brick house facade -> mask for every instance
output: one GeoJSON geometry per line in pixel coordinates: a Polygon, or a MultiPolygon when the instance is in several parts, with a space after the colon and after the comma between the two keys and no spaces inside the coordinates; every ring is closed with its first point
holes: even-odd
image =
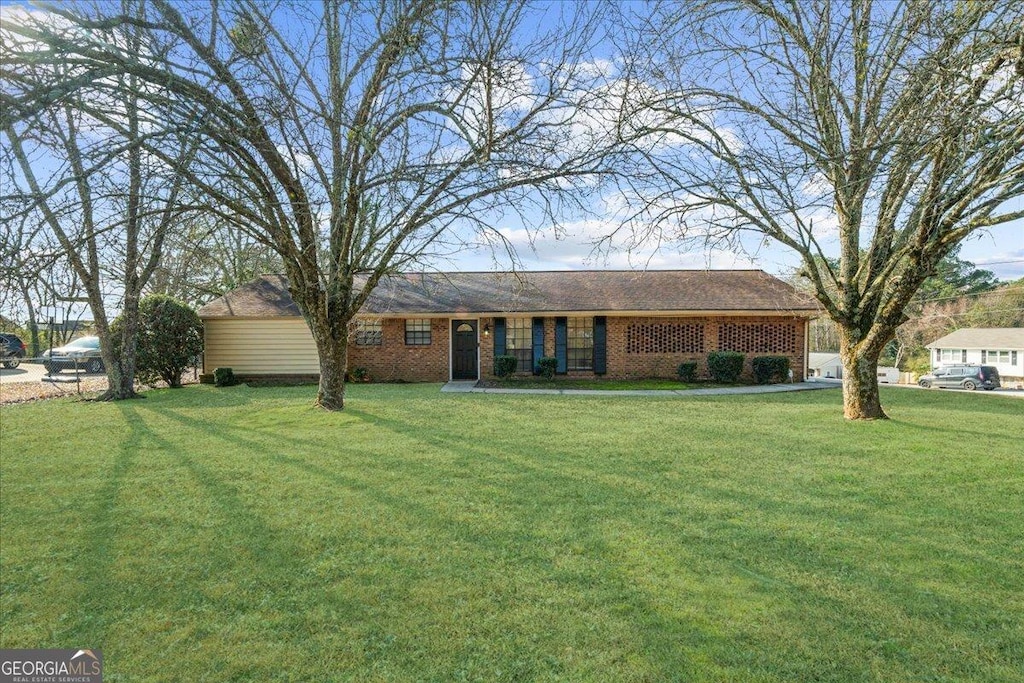
{"type": "MultiPolygon", "coordinates": [[[[541,356],[557,357],[561,376],[621,378],[674,377],[679,362],[698,361],[698,375],[707,376],[707,355],[719,349],[745,353],[748,376],[754,356],[786,355],[796,378],[804,378],[807,366],[807,325],[818,312],[815,305],[786,284],[760,271],[574,271],[537,273],[450,273],[402,275],[383,280],[352,325],[348,360],[349,372],[363,371],[374,381],[439,381],[493,378],[495,354],[516,355],[519,359],[518,374],[531,374],[541,356]]],[[[206,374],[221,366],[232,367],[238,376],[316,375],[315,348],[306,328],[307,341],[301,340],[303,324],[281,276],[265,276],[200,309],[207,329],[206,374]],[[295,340],[287,359],[266,363],[260,340],[287,326],[295,340]]]]}
{"type": "Polygon", "coordinates": [[[406,345],[405,340],[405,319],[385,318],[380,320],[381,326],[380,344],[358,345],[355,330],[350,334],[348,364],[350,374],[357,368],[365,368],[371,380],[391,382],[399,381],[416,382],[428,382],[447,381],[449,376],[449,349],[450,341],[449,320],[445,318],[430,318],[430,344],[406,345]]]}
{"type": "MultiPolygon", "coordinates": [[[[781,318],[776,316],[698,316],[692,317],[612,316],[605,316],[607,333],[605,351],[607,358],[606,370],[600,375],[609,379],[656,378],[675,378],[679,363],[696,360],[698,366],[698,376],[707,377],[707,357],[710,352],[720,350],[737,351],[746,354],[744,374],[750,376],[752,358],[761,355],[788,356],[795,378],[803,378],[806,372],[807,332],[808,319],[804,317],[781,318]]],[[[556,317],[545,317],[544,322],[544,356],[556,357],[556,317]]],[[[494,345],[485,339],[480,347],[481,378],[493,378],[494,345]]],[[[594,370],[577,370],[567,367],[564,374],[577,377],[596,377],[594,370]]],[[[494,328],[496,318],[481,318],[480,326],[494,328]]],[[[532,368],[519,365],[516,375],[532,374],[532,368]]]]}

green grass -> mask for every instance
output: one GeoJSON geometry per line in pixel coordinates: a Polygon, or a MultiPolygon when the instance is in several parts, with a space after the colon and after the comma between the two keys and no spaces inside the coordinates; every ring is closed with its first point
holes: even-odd
{"type": "Polygon", "coordinates": [[[312,389],[191,388],[150,392],[145,400],[106,405],[50,401],[0,410],[1,647],[101,648],[109,681],[1024,681],[1024,400],[910,390],[882,390],[891,422],[844,423],[838,390],[755,396],[667,398],[439,394],[438,385],[353,385],[345,413],[327,414],[310,408],[312,389]]]}

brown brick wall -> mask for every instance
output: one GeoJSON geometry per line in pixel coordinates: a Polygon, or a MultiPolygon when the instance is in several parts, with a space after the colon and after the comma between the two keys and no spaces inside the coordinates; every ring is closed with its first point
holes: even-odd
{"type": "Polygon", "coordinates": [[[449,375],[450,320],[444,318],[432,319],[431,324],[431,343],[427,345],[405,345],[405,319],[382,319],[382,344],[378,346],[356,346],[353,335],[350,339],[348,365],[350,374],[357,367],[365,367],[373,381],[448,381],[449,375]]]}
{"type": "MultiPolygon", "coordinates": [[[[707,377],[707,354],[719,349],[720,328],[730,326],[727,336],[747,344],[747,349],[763,348],[768,350],[740,350],[746,354],[745,373],[750,378],[752,357],[762,355],[783,355],[789,357],[795,380],[804,377],[805,334],[806,320],[802,318],[775,316],[739,317],[607,317],[607,348],[608,364],[606,377],[616,379],[655,377],[675,378],[678,364],[685,361],[698,361],[698,376],[707,377]],[[702,343],[697,338],[694,326],[702,326],[702,343]],[[632,342],[634,352],[630,352],[630,326],[635,326],[632,342]],[[677,349],[660,353],[659,348],[677,349]]],[[[493,339],[482,339],[481,356],[481,370],[484,377],[493,377],[493,339]]],[[[545,322],[545,355],[555,356],[555,317],[546,317],[545,322]]],[[[569,376],[588,377],[594,374],[589,372],[570,372],[569,376]]],[[[486,319],[487,323],[493,327],[493,319],[486,319]]]]}
{"type": "Polygon", "coordinates": [[[739,350],[746,355],[744,372],[748,377],[752,376],[752,360],[754,356],[767,355],[788,356],[795,379],[802,379],[804,371],[804,349],[806,320],[801,318],[765,316],[761,317],[639,318],[608,318],[608,376],[615,378],[648,377],[674,377],[679,363],[686,361],[698,361],[698,376],[707,377],[707,354],[720,349],[720,327],[737,326],[750,330],[751,344],[739,350]],[[668,343],[677,342],[684,350],[669,353],[649,352],[630,353],[628,347],[628,330],[631,325],[644,326],[665,330],[677,325],[703,325],[703,349],[693,342],[690,328],[676,339],[669,339],[668,343]]]}
{"type": "MultiPolygon", "coordinates": [[[[789,357],[794,376],[798,380],[804,377],[805,319],[779,316],[741,317],[607,317],[608,378],[619,379],[651,377],[675,377],[678,363],[697,360],[699,376],[707,377],[707,354],[719,348],[720,328],[729,324],[728,338],[754,349],[766,339],[771,349],[781,349],[792,343],[792,351],[767,350],[763,351],[740,350],[746,354],[745,373],[750,377],[752,357],[759,355],[784,355],[789,357]],[[694,326],[702,326],[702,343],[696,340],[694,326]],[[629,326],[636,326],[631,340],[629,326]],[[667,352],[660,352],[664,348],[674,349],[667,352]]],[[[364,366],[374,381],[447,381],[449,377],[450,339],[450,319],[432,319],[430,346],[406,346],[404,319],[383,319],[382,324],[382,346],[357,347],[352,338],[349,347],[349,370],[364,366]]],[[[480,377],[493,377],[494,318],[480,318],[478,329],[480,344],[480,377]],[[484,326],[490,326],[491,334],[484,337],[484,326]]],[[[545,355],[555,356],[555,317],[545,317],[545,355]]],[[[590,377],[593,373],[573,371],[569,376],[590,377]]],[[[532,371],[526,368],[521,374],[528,374],[532,371]]]]}
{"type": "Polygon", "coordinates": [[[478,331],[480,367],[480,377],[493,376],[494,346],[493,336],[494,324],[494,318],[479,318],[478,331]],[[485,325],[489,327],[491,333],[486,336],[484,334],[485,325]]]}

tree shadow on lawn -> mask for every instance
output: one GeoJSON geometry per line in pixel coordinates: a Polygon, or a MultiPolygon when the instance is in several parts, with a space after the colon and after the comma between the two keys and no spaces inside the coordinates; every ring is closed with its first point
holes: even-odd
{"type": "MultiPolygon", "coordinates": [[[[485,580],[493,581],[490,590],[515,594],[537,590],[527,585],[535,581],[554,584],[556,596],[567,590],[569,595],[561,597],[568,621],[552,617],[551,608],[542,604],[544,596],[535,596],[535,604],[525,606],[528,611],[538,611],[542,615],[530,628],[548,629],[556,622],[566,634],[580,627],[570,615],[577,610],[601,612],[612,605],[612,614],[602,613],[599,618],[627,619],[627,623],[616,636],[640,634],[646,645],[633,652],[620,643],[624,660],[640,654],[665,677],[696,675],[708,665],[702,658],[694,659],[692,653],[717,642],[716,649],[729,651],[730,643],[698,620],[680,620],[669,615],[674,609],[637,585],[636,579],[617,564],[618,551],[613,552],[606,541],[608,532],[599,519],[585,521],[577,515],[572,522],[581,526],[565,529],[559,539],[530,531],[538,519],[524,519],[512,528],[501,528],[443,512],[438,505],[417,499],[416,493],[396,494],[368,478],[349,476],[306,459],[286,455],[280,451],[266,452],[266,445],[247,436],[246,431],[161,409],[159,414],[237,446],[251,450],[273,462],[321,480],[329,489],[355,491],[380,508],[393,511],[388,516],[396,520],[402,535],[435,548],[470,547],[466,571],[472,574],[474,565],[482,566],[485,580]],[[583,572],[569,572],[558,566],[557,550],[582,543],[587,549],[587,566],[583,572]],[[514,570],[525,574],[511,579],[502,572],[511,560],[514,570]],[[507,580],[514,581],[513,587],[500,585],[507,580]],[[515,549],[513,558],[507,557],[510,548],[515,549]]],[[[532,648],[530,633],[521,633],[507,659],[542,661],[558,654],[532,648]]],[[[545,472],[536,467],[518,466],[508,460],[499,465],[511,471],[514,477],[532,478],[545,472]]],[[[391,430],[397,423],[347,408],[349,414],[391,430]]],[[[467,659],[479,658],[481,651],[466,642],[449,644],[467,659]]],[[[461,455],[493,460],[487,450],[460,443],[461,455]]],[[[579,483],[550,470],[551,490],[565,490],[565,485],[579,483]]],[[[422,440],[414,428],[397,431],[414,440],[422,440]]],[[[435,460],[432,464],[450,468],[440,475],[457,475],[454,464],[445,465],[435,460]]],[[[452,445],[435,439],[425,445],[433,449],[452,445]]],[[[455,592],[481,589],[467,583],[455,592]]],[[[285,437],[284,441],[307,447],[308,443],[285,437]]],[[[605,656],[613,656],[615,647],[607,642],[605,656]]],[[[401,612],[401,596],[393,607],[401,612]]],[[[417,615],[417,620],[429,619],[429,615],[417,615]]]]}
{"type": "MultiPolygon", "coordinates": [[[[684,508],[661,504],[647,490],[652,476],[628,478],[617,472],[612,478],[594,468],[576,468],[568,477],[560,463],[534,441],[535,456],[526,458],[468,446],[458,433],[450,433],[441,443],[458,443],[482,463],[501,464],[551,479],[554,489],[568,493],[584,482],[595,491],[592,500],[626,499],[625,509],[649,509],[655,526],[642,531],[663,547],[671,547],[684,534],[687,543],[675,547],[678,569],[702,564],[708,571],[701,577],[686,571],[693,578],[713,581],[724,575],[754,577],[737,595],[760,594],[783,613],[790,611],[809,642],[819,640],[821,649],[799,643],[788,654],[770,630],[760,634],[762,651],[777,659],[776,665],[798,678],[815,675],[821,657],[835,657],[831,643],[820,634],[831,633],[847,639],[846,661],[828,660],[828,667],[848,667],[850,676],[864,674],[864,663],[873,657],[926,675],[930,670],[929,657],[941,658],[944,669],[969,674],[980,661],[1009,663],[1006,652],[1019,649],[1009,613],[1002,604],[990,604],[998,595],[976,601],[962,589],[963,571],[977,570],[1009,596],[1011,570],[996,563],[998,559],[968,546],[955,549],[933,537],[919,537],[913,523],[905,524],[903,536],[889,536],[889,522],[905,521],[892,504],[869,512],[868,519],[856,513],[833,525],[829,520],[826,501],[802,501],[770,496],[753,482],[736,491],[702,481],[697,488],[678,492],[700,510],[731,499],[734,508],[717,520],[686,518],[684,508]],[[985,644],[975,644],[980,656],[971,663],[955,653],[955,642],[977,636],[978,630],[991,634],[985,644]],[[706,534],[686,534],[695,525],[707,531],[707,522],[726,522],[736,524],[733,535],[720,527],[706,534]],[[665,513],[682,512],[683,522],[666,534],[665,513]],[[902,575],[887,560],[892,557],[910,558],[902,575]],[[935,637],[945,638],[950,648],[929,650],[935,637]],[[907,658],[907,648],[925,655],[917,664],[907,658]],[[877,652],[877,635],[887,635],[885,653],[877,652]],[[906,635],[908,617],[921,636],[906,635]],[[831,528],[837,534],[823,543],[821,533],[831,528]],[[795,583],[786,578],[794,575],[809,579],[795,583]],[[870,623],[876,625],[866,633],[857,631],[870,623]],[[854,529],[853,539],[844,537],[854,529]]],[[[369,421],[395,432],[415,434],[416,427],[372,413],[352,410],[369,421]]],[[[749,656],[725,645],[722,663],[758,666],[749,656]]],[[[619,580],[634,583],[643,572],[630,576],[620,571],[619,580]]],[[[660,593],[647,592],[647,605],[657,604],[660,593]]],[[[611,558],[607,544],[601,547],[601,557],[611,558]]],[[[671,626],[664,619],[659,628],[671,626]]]]}
{"type": "Polygon", "coordinates": [[[149,404],[118,402],[130,435],[117,456],[106,486],[96,497],[88,534],[89,544],[82,554],[89,562],[80,566],[84,597],[74,606],[76,619],[61,631],[60,642],[94,642],[105,649],[110,669],[124,668],[125,655],[111,639],[112,633],[133,629],[135,619],[145,614],[162,614],[172,630],[160,634],[176,641],[183,637],[188,646],[155,644],[145,652],[134,651],[127,657],[149,671],[175,671],[176,663],[193,652],[200,661],[196,670],[214,672],[223,666],[258,665],[259,656],[226,664],[227,648],[219,650],[217,644],[235,637],[236,630],[249,629],[251,639],[260,638],[262,647],[272,653],[276,644],[303,650],[312,632],[305,630],[301,606],[316,603],[308,579],[308,567],[291,536],[271,527],[243,501],[235,487],[187,452],[150,428],[139,410],[149,404]],[[204,495],[202,500],[189,500],[185,512],[212,512],[216,520],[152,519],[175,512],[152,507],[124,509],[121,499],[132,484],[132,471],[151,464],[157,455],[167,457],[169,469],[180,468],[184,473],[160,484],[175,507],[195,495],[186,488],[189,481],[197,485],[204,495]],[[136,554],[122,554],[117,545],[136,546],[136,554]],[[240,627],[234,620],[242,614],[249,625],[240,627]]]}
{"type": "Polygon", "coordinates": [[[882,388],[881,396],[883,407],[888,411],[893,408],[904,410],[927,410],[938,409],[960,419],[968,415],[1004,415],[1024,419],[1024,399],[1006,396],[988,396],[982,391],[974,392],[952,391],[937,389],[928,390],[909,388],[882,388]]]}
{"type": "MultiPolygon", "coordinates": [[[[250,438],[251,431],[151,406],[146,409],[317,479],[333,490],[356,491],[400,521],[398,532],[414,544],[428,538],[430,547],[472,547],[471,562],[500,567],[514,547],[513,567],[572,594],[563,598],[607,618],[609,605],[645,643],[638,649],[622,643],[626,656],[641,656],[664,677],[707,674],[709,665],[733,672],[762,666],[765,660],[795,676],[806,676],[823,667],[838,667],[853,677],[863,674],[870,658],[888,660],[891,666],[921,670],[925,662],[905,661],[906,638],[879,655],[869,634],[856,635],[865,623],[878,623],[869,633],[894,635],[905,631],[904,610],[916,621],[915,631],[926,636],[953,628],[942,621],[952,614],[987,623],[1002,618],[983,607],[947,596],[928,596],[927,605],[912,603],[919,586],[889,575],[883,558],[873,565],[850,559],[863,550],[840,541],[835,545],[811,543],[802,533],[785,531],[801,518],[820,533],[822,510],[815,506],[702,484],[680,496],[698,510],[712,510],[705,518],[647,496],[648,479],[636,477],[634,486],[589,467],[565,473],[565,455],[538,447],[530,456],[495,452],[466,437],[464,424],[425,438],[418,426],[350,407],[348,416],[407,438],[411,452],[442,448],[458,458],[421,460],[405,480],[391,479],[387,488],[368,476],[352,476],[310,460],[267,449],[267,443],[250,438]],[[426,480],[445,485],[467,480],[466,461],[488,468],[475,479],[478,492],[454,491],[466,497],[494,492],[494,505],[503,525],[498,527],[449,512],[416,487],[426,480]],[[616,509],[642,511],[647,519],[626,539],[616,533],[616,509]],[[669,594],[642,576],[667,572],[690,589],[669,594]],[[823,635],[838,632],[849,639],[844,652],[830,653],[823,635]],[[551,516],[570,498],[578,509],[551,529],[551,516]],[[750,623],[723,634],[721,625],[737,618],[727,610],[739,610],[750,623]],[[656,566],[657,560],[644,554],[627,560],[645,542],[671,566],[656,566]],[[893,595],[891,611],[863,599],[879,593],[893,595]],[[579,555],[571,572],[564,569],[565,548],[583,548],[579,555]],[[735,508],[724,527],[719,508],[730,497],[735,508]],[[688,595],[698,607],[670,603],[688,595]],[[780,632],[797,639],[780,646],[780,632]],[[774,624],[780,617],[788,621],[778,628],[774,624]],[[753,524],[754,516],[771,524],[753,524]]],[[[546,624],[570,633],[574,625],[553,618],[550,609],[532,604],[546,624]]],[[[871,528],[861,528],[856,537],[884,554],[884,542],[871,536],[871,528]]],[[[514,657],[539,659],[545,653],[516,643],[514,657]]],[[[307,449],[311,441],[281,436],[282,441],[307,449]]],[[[941,550],[929,544],[914,552],[928,556],[941,550]]],[[[971,665],[947,662],[954,670],[971,665]]]]}
{"type": "MultiPolygon", "coordinates": [[[[80,540],[84,543],[75,556],[76,560],[71,579],[80,584],[80,593],[67,622],[62,623],[55,629],[53,647],[58,647],[60,643],[78,642],[94,644],[102,648],[107,641],[107,631],[119,600],[118,586],[111,580],[112,569],[116,561],[115,543],[120,525],[116,512],[119,497],[126,488],[129,475],[144,449],[140,434],[133,428],[114,458],[113,464],[104,479],[105,483],[88,506],[85,514],[87,527],[80,540]]],[[[118,404],[124,413],[123,404],[118,404]]]]}
{"type": "MultiPolygon", "coordinates": [[[[905,430],[920,433],[949,435],[948,447],[952,450],[960,451],[965,448],[970,438],[976,438],[979,443],[990,443],[994,441],[1005,442],[1008,446],[1015,447],[1020,445],[1022,437],[1008,434],[1002,435],[988,431],[982,431],[947,422],[948,427],[926,426],[906,419],[890,417],[888,423],[905,430]]],[[[957,416],[962,419],[970,417],[970,421],[965,419],[968,424],[976,425],[991,417],[991,413],[977,414],[972,413],[967,415],[961,414],[957,416]]],[[[1024,413],[1021,413],[1021,429],[1024,434],[1024,413]]],[[[957,457],[957,453],[951,453],[948,457],[957,457]]]]}

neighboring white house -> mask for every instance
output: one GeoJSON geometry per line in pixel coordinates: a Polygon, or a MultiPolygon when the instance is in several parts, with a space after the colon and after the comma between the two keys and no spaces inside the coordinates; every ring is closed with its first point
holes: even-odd
{"type": "Polygon", "coordinates": [[[808,354],[808,377],[822,377],[842,379],[842,365],[840,355],[835,352],[812,352],[808,354]]]}
{"type": "Polygon", "coordinates": [[[1011,378],[1020,379],[1024,378],[1024,328],[964,328],[956,331],[937,340],[926,346],[930,351],[932,369],[963,363],[995,366],[1003,379],[1011,378]]]}
{"type": "Polygon", "coordinates": [[[890,366],[878,366],[876,372],[878,383],[895,384],[900,383],[900,372],[898,368],[890,366]]]}

